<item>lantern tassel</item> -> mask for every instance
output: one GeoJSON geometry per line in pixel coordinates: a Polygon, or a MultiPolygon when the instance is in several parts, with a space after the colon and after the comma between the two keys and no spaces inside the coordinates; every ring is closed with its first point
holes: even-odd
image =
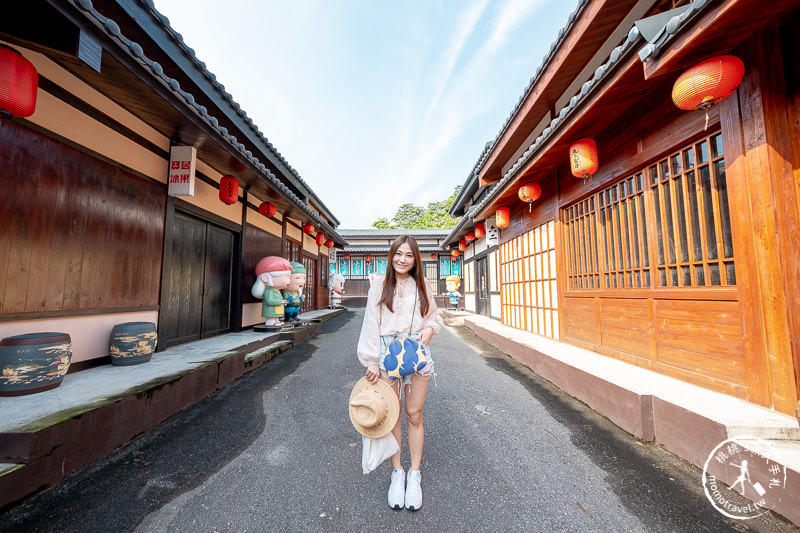
{"type": "Polygon", "coordinates": [[[529,214],[532,210],[532,204],[533,203],[529,202],[529,214]]]}
{"type": "Polygon", "coordinates": [[[708,108],[706,108],[705,113],[705,120],[704,131],[708,129],[707,128],[709,120],[708,108]]]}

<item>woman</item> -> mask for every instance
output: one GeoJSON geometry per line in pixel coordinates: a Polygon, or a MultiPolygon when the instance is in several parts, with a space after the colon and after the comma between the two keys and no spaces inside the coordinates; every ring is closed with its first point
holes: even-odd
{"type": "MultiPolygon", "coordinates": [[[[405,394],[405,409],[408,431],[408,443],[411,460],[407,487],[405,487],[406,476],[401,463],[401,450],[391,457],[393,468],[388,496],[389,505],[394,509],[400,509],[404,506],[410,510],[418,510],[422,503],[421,478],[420,470],[424,438],[422,415],[429,379],[433,374],[433,363],[428,349],[428,363],[418,371],[400,380],[389,378],[383,363],[383,356],[387,345],[395,334],[408,334],[419,339],[426,348],[434,336],[440,329],[437,319],[437,307],[424,279],[419,247],[412,236],[400,236],[392,244],[389,251],[390,263],[385,276],[378,276],[370,283],[364,319],[357,349],[359,360],[366,368],[365,377],[373,384],[382,378],[390,384],[402,402],[401,386],[405,394]]],[[[392,432],[398,443],[402,448],[401,423],[399,419],[392,432]]]]}

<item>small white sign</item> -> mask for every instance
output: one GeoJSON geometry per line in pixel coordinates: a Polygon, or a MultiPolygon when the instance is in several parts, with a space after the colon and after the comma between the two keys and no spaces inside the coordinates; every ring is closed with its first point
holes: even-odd
{"type": "Polygon", "coordinates": [[[171,196],[194,196],[196,160],[196,148],[189,146],[173,146],[170,151],[170,157],[168,179],[168,194],[171,196]]]}
{"type": "Polygon", "coordinates": [[[485,226],[486,236],[485,235],[487,248],[499,245],[499,231],[496,224],[496,218],[493,216],[486,219],[484,223],[485,226]]]}

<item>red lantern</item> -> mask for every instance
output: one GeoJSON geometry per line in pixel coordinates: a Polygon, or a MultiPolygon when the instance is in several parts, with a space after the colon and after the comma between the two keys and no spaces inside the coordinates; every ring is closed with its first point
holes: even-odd
{"type": "Polygon", "coordinates": [[[219,195],[219,199],[223,202],[229,205],[235,204],[238,200],[238,182],[233,176],[223,176],[220,181],[219,195]]]}
{"type": "Polygon", "coordinates": [[[318,233],[316,237],[316,243],[318,246],[322,246],[325,242],[325,238],[324,234],[320,233],[318,233]]]}
{"type": "Polygon", "coordinates": [[[372,258],[372,257],[369,253],[366,257],[366,261],[367,263],[371,262],[372,258]]]}
{"type": "Polygon", "coordinates": [[[334,241],[330,240],[328,240],[324,242],[325,247],[330,248],[334,246],[334,241]]]}
{"type": "Polygon", "coordinates": [[[486,235],[485,229],[485,225],[482,223],[477,223],[475,226],[474,231],[476,238],[482,238],[486,235]]]}
{"type": "Polygon", "coordinates": [[[350,259],[350,254],[345,254],[344,257],[344,259],[350,259]]]}
{"type": "Polygon", "coordinates": [[[453,249],[451,252],[451,256],[454,261],[460,255],[460,251],[457,249],[453,249]]]}
{"type": "Polygon", "coordinates": [[[461,239],[458,243],[458,250],[461,251],[465,251],[466,249],[466,244],[467,244],[465,239],[461,239]]]}
{"type": "Polygon", "coordinates": [[[38,74],[32,63],[14,49],[0,45],[0,115],[10,117],[26,117],[31,115],[35,112],[38,81],[38,74]]]}
{"type": "Polygon", "coordinates": [[[302,227],[302,231],[307,234],[310,234],[314,232],[314,226],[311,224],[304,224],[302,227]]]}
{"type": "Polygon", "coordinates": [[[597,171],[599,167],[596,143],[592,138],[583,138],[575,142],[570,148],[570,161],[572,174],[576,177],[583,178],[588,178],[597,171]]]}
{"type": "Polygon", "coordinates": [[[435,259],[433,260],[437,259],[437,254],[433,253],[431,255],[431,259],[435,259]]]}
{"type": "Polygon", "coordinates": [[[509,208],[505,207],[497,208],[496,215],[496,224],[498,228],[505,228],[509,226],[510,222],[510,215],[509,208]]]}
{"type": "Polygon", "coordinates": [[[470,242],[474,240],[475,240],[476,236],[474,232],[472,231],[468,231],[467,233],[466,231],[465,237],[466,241],[470,242]]]}
{"type": "Polygon", "coordinates": [[[678,108],[686,110],[706,110],[706,126],[708,121],[708,109],[716,103],[730,95],[736,88],[743,78],[745,67],[741,59],[731,55],[723,55],[708,59],[697,64],[686,71],[677,79],[673,87],[672,94],[673,101],[678,108]]]}
{"type": "Polygon", "coordinates": [[[521,200],[527,202],[529,206],[529,213],[532,207],[532,203],[541,197],[541,187],[536,183],[527,183],[520,187],[518,191],[518,195],[521,200]]]}
{"type": "Polygon", "coordinates": [[[277,207],[273,204],[269,202],[263,202],[259,206],[258,210],[263,216],[270,217],[274,216],[277,212],[277,207]]]}

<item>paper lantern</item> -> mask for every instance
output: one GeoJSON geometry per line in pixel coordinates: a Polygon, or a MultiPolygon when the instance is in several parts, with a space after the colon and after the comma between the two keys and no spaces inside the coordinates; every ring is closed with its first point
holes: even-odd
{"type": "Polygon", "coordinates": [[[437,254],[433,253],[431,255],[431,259],[435,259],[433,260],[437,259],[437,254]]]}
{"type": "Polygon", "coordinates": [[[529,206],[529,213],[532,208],[532,203],[541,197],[541,187],[536,183],[527,183],[520,187],[518,191],[518,195],[521,200],[527,202],[529,206]]]}
{"type": "Polygon", "coordinates": [[[472,231],[468,231],[467,233],[466,231],[465,237],[466,241],[470,242],[474,240],[475,240],[476,236],[474,232],[472,231]]]}
{"type": "Polygon", "coordinates": [[[451,256],[454,261],[460,255],[460,251],[457,249],[453,249],[451,252],[451,256]]]}
{"type": "Polygon", "coordinates": [[[344,257],[344,259],[350,259],[350,254],[345,254],[344,257]]]}
{"type": "Polygon", "coordinates": [[[238,199],[238,182],[233,176],[223,176],[220,181],[219,194],[219,199],[226,204],[231,205],[236,203],[238,199]]]}
{"type": "Polygon", "coordinates": [[[467,244],[465,239],[461,239],[458,243],[458,250],[460,251],[464,251],[466,250],[466,246],[467,244]]]}
{"type": "Polygon", "coordinates": [[[277,212],[277,207],[270,202],[262,202],[258,208],[259,213],[266,217],[270,217],[274,216],[277,212]]]}
{"type": "Polygon", "coordinates": [[[677,79],[673,87],[672,94],[673,101],[678,108],[686,110],[706,110],[706,127],[708,122],[708,109],[716,103],[730,95],[740,83],[743,77],[745,69],[744,64],[740,58],[730,55],[723,55],[708,59],[697,64],[686,71],[677,79]]]}
{"type": "Polygon", "coordinates": [[[325,238],[324,234],[320,233],[318,233],[316,237],[316,243],[318,246],[322,246],[325,242],[325,238]]]}
{"type": "Polygon", "coordinates": [[[510,215],[509,208],[505,207],[497,208],[496,215],[496,224],[498,228],[507,228],[510,223],[510,215]]]}
{"type": "Polygon", "coordinates": [[[302,231],[307,234],[309,234],[313,233],[315,228],[314,227],[312,224],[304,224],[302,227],[302,231]]]}
{"type": "Polygon", "coordinates": [[[330,240],[328,240],[324,242],[325,247],[330,248],[334,246],[334,241],[330,240]]]}
{"type": "Polygon", "coordinates": [[[372,258],[372,257],[369,253],[366,257],[366,261],[367,263],[371,262],[372,258]]]}
{"type": "Polygon", "coordinates": [[[597,149],[595,141],[590,138],[583,138],[575,142],[570,148],[570,161],[572,174],[576,177],[585,179],[589,177],[597,171],[599,167],[597,149]]]}
{"type": "Polygon", "coordinates": [[[17,51],[9,47],[0,45],[0,116],[23,118],[31,115],[35,112],[38,81],[38,74],[33,64],[17,51]]]}
{"type": "Polygon", "coordinates": [[[482,238],[486,235],[485,226],[483,223],[477,223],[475,226],[474,231],[476,238],[482,238]]]}

